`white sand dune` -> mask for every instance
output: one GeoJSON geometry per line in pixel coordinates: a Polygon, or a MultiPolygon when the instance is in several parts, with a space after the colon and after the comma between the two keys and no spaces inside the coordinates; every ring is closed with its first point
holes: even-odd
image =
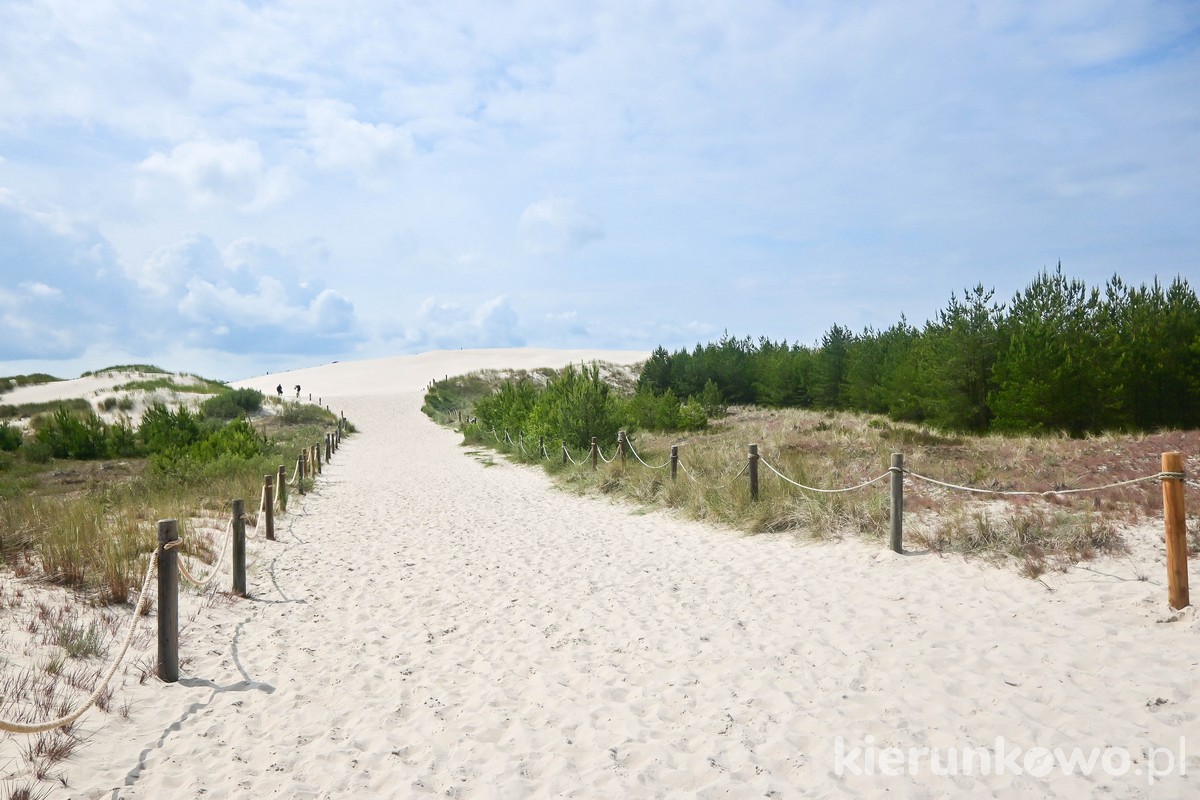
{"type": "Polygon", "coordinates": [[[63,768],[68,785],[51,796],[78,798],[451,798],[1194,797],[1200,775],[1200,630],[1190,612],[1169,614],[1160,572],[1141,582],[1094,568],[1047,579],[1050,587],[985,565],[925,554],[898,556],[855,541],[809,546],[783,535],[747,536],[554,489],[538,470],[470,457],[453,434],[420,415],[421,388],[431,379],[476,368],[557,365],[593,356],[630,362],[645,353],[456,352],[323,367],[246,381],[268,391],[278,382],[334,400],[359,429],[327,467],[318,490],[284,518],[277,543],[256,542],[250,599],[203,611],[183,636],[183,681],[132,687],[129,719],[93,714],[84,720],[91,739],[63,768]],[[1043,774],[1036,748],[1079,748],[1108,762],[1043,774]],[[953,749],[958,774],[938,774],[953,749]]]}

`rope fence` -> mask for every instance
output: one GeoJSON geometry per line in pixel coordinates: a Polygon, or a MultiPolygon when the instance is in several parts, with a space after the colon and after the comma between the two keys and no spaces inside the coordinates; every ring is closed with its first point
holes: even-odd
{"type": "MultiPolygon", "coordinates": [[[[711,491],[725,491],[747,474],[751,500],[759,500],[759,464],[788,485],[804,492],[829,495],[857,492],[887,480],[890,492],[890,546],[894,552],[903,553],[903,512],[905,479],[923,482],[949,490],[998,497],[1050,497],[1096,493],[1156,481],[1162,483],[1164,503],[1164,523],[1166,530],[1169,604],[1176,610],[1189,605],[1187,564],[1186,521],[1183,502],[1185,484],[1190,482],[1183,468],[1183,458],[1181,453],[1162,453],[1162,469],[1155,473],[1096,486],[1042,490],[1011,490],[974,487],[937,479],[905,468],[902,453],[893,453],[889,470],[877,476],[845,487],[820,487],[808,485],[789,476],[768,461],[759,453],[757,444],[749,444],[746,458],[732,477],[719,479],[720,483],[706,488],[711,491]]],[[[625,467],[627,452],[646,469],[655,470],[670,468],[672,481],[676,480],[679,468],[695,484],[704,487],[704,481],[679,458],[678,446],[672,446],[669,460],[659,465],[649,464],[635,449],[625,431],[618,431],[616,450],[611,458],[605,456],[595,436],[591,437],[589,457],[593,471],[598,468],[598,461],[610,466],[618,461],[625,467]]],[[[580,467],[583,463],[574,459],[565,441],[561,445],[562,463],[580,467]]],[[[497,442],[513,444],[512,436],[505,430],[503,439],[492,430],[497,442]]],[[[541,453],[545,457],[544,437],[541,437],[541,453]]],[[[523,442],[524,434],[519,432],[518,441],[523,442]]],[[[520,446],[520,452],[529,455],[524,447],[520,446]]]]}
{"type": "MultiPolygon", "coordinates": [[[[232,513],[222,532],[222,543],[206,577],[202,580],[192,574],[178,553],[186,541],[179,538],[177,520],[160,520],[157,525],[158,546],[149,553],[142,585],[122,643],[107,669],[101,674],[90,696],[77,708],[55,719],[37,723],[0,719],[0,732],[23,734],[38,734],[72,725],[98,702],[123,662],[135,637],[139,619],[146,614],[153,593],[149,591],[152,578],[158,574],[158,621],[157,667],[159,679],[169,683],[179,681],[178,630],[179,577],[203,591],[213,588],[232,543],[232,593],[241,597],[248,597],[246,581],[246,524],[248,519],[242,498],[232,500],[232,513]]],[[[341,444],[345,417],[339,416],[337,430],[325,435],[324,442],[301,451],[293,479],[288,480],[285,467],[281,465],[276,475],[265,475],[252,536],[274,541],[273,519],[277,509],[280,514],[286,513],[287,496],[285,486],[294,484],[303,495],[306,473],[311,486],[315,474],[320,474],[322,447],[326,463],[341,444]]],[[[211,528],[199,528],[194,532],[197,536],[204,530],[222,530],[211,528]]]]}

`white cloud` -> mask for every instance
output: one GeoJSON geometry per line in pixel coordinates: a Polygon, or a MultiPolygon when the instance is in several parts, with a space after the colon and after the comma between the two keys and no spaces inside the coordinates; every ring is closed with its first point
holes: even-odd
{"type": "Polygon", "coordinates": [[[561,197],[550,197],[532,203],[523,211],[518,224],[518,231],[526,248],[537,255],[561,255],[580,248],[592,241],[604,237],[604,232],[598,220],[583,210],[575,200],[561,197]]]}
{"type": "Polygon", "coordinates": [[[352,303],[338,292],[324,287],[319,281],[302,279],[296,261],[287,254],[249,237],[237,240],[220,252],[206,235],[193,235],[152,255],[142,273],[147,285],[157,289],[161,302],[173,307],[183,325],[182,334],[194,345],[240,353],[340,353],[363,339],[352,303]]]}
{"type": "Polygon", "coordinates": [[[41,282],[32,281],[19,283],[19,287],[27,292],[34,297],[57,297],[62,295],[61,289],[49,286],[41,282]]]}
{"type": "Polygon", "coordinates": [[[289,193],[291,180],[285,167],[267,167],[257,142],[241,138],[231,141],[196,139],[178,144],[169,153],[155,152],[137,166],[143,175],[176,185],[186,190],[188,203],[195,206],[227,206],[243,211],[258,211],[276,204],[289,193]]]}
{"type": "Polygon", "coordinates": [[[397,126],[385,123],[372,124],[352,118],[347,110],[334,102],[308,108],[307,117],[309,140],[315,164],[323,170],[345,170],[355,174],[362,185],[372,188],[386,188],[391,182],[399,166],[413,155],[413,139],[409,132],[397,126]]]}
{"type": "Polygon", "coordinates": [[[482,303],[470,310],[454,302],[440,302],[431,297],[422,302],[412,324],[404,331],[401,345],[407,349],[453,349],[467,347],[512,347],[523,346],[525,342],[519,331],[519,318],[508,297],[502,295],[482,303]]]}
{"type": "Polygon", "coordinates": [[[112,337],[125,329],[130,316],[130,305],[121,270],[111,247],[95,230],[68,218],[60,209],[33,206],[10,191],[0,190],[0,360],[68,357],[82,352],[91,341],[112,337]]]}

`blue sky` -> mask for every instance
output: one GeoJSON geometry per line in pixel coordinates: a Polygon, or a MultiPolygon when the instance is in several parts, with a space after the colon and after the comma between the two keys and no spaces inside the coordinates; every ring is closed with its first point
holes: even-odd
{"type": "Polygon", "coordinates": [[[1200,283],[1200,5],[1195,2],[759,2],[270,2],[100,2],[0,1],[0,375],[43,370],[62,376],[133,360],[229,380],[293,367],[443,348],[519,345],[645,349],[688,346],[730,333],[814,343],[831,325],[887,327],[903,314],[919,325],[965,287],[983,283],[1004,300],[1061,259],[1065,272],[1099,286],[1115,273],[1134,283],[1180,275],[1200,283]]]}

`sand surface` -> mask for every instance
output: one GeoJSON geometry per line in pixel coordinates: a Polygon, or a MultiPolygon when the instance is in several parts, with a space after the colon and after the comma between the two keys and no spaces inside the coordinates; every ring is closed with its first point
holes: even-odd
{"type": "Polygon", "coordinates": [[[785,535],[748,536],[555,489],[539,471],[467,454],[456,434],[433,425],[418,410],[427,380],[481,366],[529,367],[578,360],[578,354],[501,351],[441,354],[325,367],[245,382],[272,391],[278,381],[320,393],[359,427],[326,468],[318,489],[283,518],[277,543],[253,542],[252,598],[202,610],[183,635],[184,680],[127,687],[133,706],[128,718],[95,713],[84,719],[90,742],[61,769],[68,784],[51,798],[449,798],[1191,797],[1200,795],[1200,629],[1190,611],[1170,613],[1159,567],[1143,582],[1098,565],[1038,582],[987,565],[928,554],[897,555],[853,540],[814,546],[785,535]],[[1045,760],[1056,747],[1094,764],[1066,770],[1045,760]]]}

